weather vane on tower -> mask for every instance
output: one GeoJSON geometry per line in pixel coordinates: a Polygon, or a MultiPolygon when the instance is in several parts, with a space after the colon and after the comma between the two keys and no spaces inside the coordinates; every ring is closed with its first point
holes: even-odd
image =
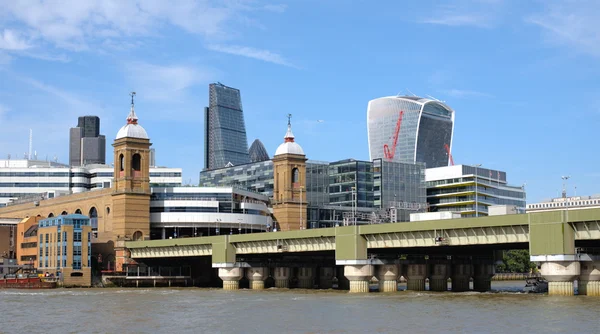
{"type": "Polygon", "coordinates": [[[132,92],[129,94],[131,97],[131,104],[133,107],[134,103],[134,97],[136,94],[136,92],[132,92]]]}
{"type": "Polygon", "coordinates": [[[291,123],[291,120],[292,114],[288,114],[287,117],[288,115],[288,124],[290,127],[291,123]]]}

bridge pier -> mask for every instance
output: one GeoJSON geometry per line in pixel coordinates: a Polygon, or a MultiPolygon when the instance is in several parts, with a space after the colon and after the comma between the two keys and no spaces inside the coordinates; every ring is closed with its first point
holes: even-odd
{"type": "Polygon", "coordinates": [[[322,289],[331,289],[333,285],[333,278],[335,275],[335,269],[331,267],[321,267],[319,271],[319,287],[322,289]]]}
{"type": "Polygon", "coordinates": [[[398,292],[398,282],[397,282],[399,275],[399,266],[396,264],[386,264],[384,265],[380,265],[377,269],[376,276],[379,281],[379,292],[398,292]]]}
{"type": "Polygon", "coordinates": [[[578,291],[579,295],[600,296],[600,261],[587,262],[581,262],[580,277],[578,283],[578,291]]]}
{"type": "Polygon", "coordinates": [[[474,272],[473,276],[474,278],[474,282],[473,286],[475,291],[484,292],[491,291],[491,280],[495,273],[495,265],[490,263],[488,264],[474,264],[474,272]]]}
{"type": "Polygon", "coordinates": [[[278,288],[289,288],[290,276],[290,268],[288,267],[276,267],[274,271],[276,272],[274,273],[275,279],[275,287],[278,288]]]}
{"type": "Polygon", "coordinates": [[[431,267],[431,271],[429,283],[429,290],[434,291],[443,292],[448,291],[448,279],[450,276],[451,267],[450,264],[433,264],[431,267]]]}
{"type": "Polygon", "coordinates": [[[250,288],[253,290],[264,290],[264,281],[267,276],[268,269],[264,267],[251,267],[246,269],[246,277],[250,283],[250,288]]]}
{"type": "Polygon", "coordinates": [[[549,261],[547,262],[543,262],[541,266],[541,275],[549,281],[548,288],[548,295],[573,296],[574,294],[574,288],[573,283],[580,273],[580,263],[577,261],[549,261]]]}
{"type": "Polygon", "coordinates": [[[351,293],[369,293],[369,283],[373,275],[373,265],[346,265],[344,268],[344,276],[349,280],[350,290],[351,293]]]}
{"type": "Polygon", "coordinates": [[[407,290],[418,291],[425,291],[426,282],[427,274],[427,264],[408,264],[407,269],[407,290]]]}
{"type": "Polygon", "coordinates": [[[472,264],[455,264],[452,269],[451,282],[451,287],[453,292],[462,292],[470,290],[470,279],[472,275],[473,269],[472,264]]]}
{"type": "Polygon", "coordinates": [[[298,282],[298,288],[307,289],[313,288],[314,284],[314,268],[310,267],[301,267],[299,268],[298,269],[298,276],[297,274],[298,282]]]}
{"type": "Polygon", "coordinates": [[[223,280],[223,290],[239,290],[239,281],[243,276],[243,269],[238,267],[232,267],[230,268],[219,268],[218,273],[219,277],[223,280]]]}

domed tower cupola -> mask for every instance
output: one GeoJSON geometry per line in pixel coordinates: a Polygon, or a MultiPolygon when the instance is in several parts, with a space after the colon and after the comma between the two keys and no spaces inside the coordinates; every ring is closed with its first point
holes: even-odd
{"type": "Polygon", "coordinates": [[[150,204],[150,180],[149,176],[150,162],[150,142],[146,130],[138,122],[139,120],[135,112],[134,97],[136,92],[131,92],[131,107],[124,126],[119,130],[113,143],[114,151],[113,205],[115,212],[120,211],[119,216],[115,213],[113,217],[113,227],[114,239],[129,240],[141,240],[149,238],[150,224],[150,216],[149,212],[150,204]]]}
{"type": "Polygon", "coordinates": [[[274,172],[273,213],[282,231],[291,230],[305,229],[307,225],[306,223],[307,213],[306,209],[307,205],[306,198],[306,159],[305,154],[301,146],[295,142],[295,137],[292,131],[291,122],[291,114],[288,114],[288,126],[283,143],[279,145],[273,158],[274,172]]]}

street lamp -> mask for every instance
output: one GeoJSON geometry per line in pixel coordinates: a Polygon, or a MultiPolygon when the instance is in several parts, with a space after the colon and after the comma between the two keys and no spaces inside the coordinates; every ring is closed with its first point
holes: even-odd
{"type": "Polygon", "coordinates": [[[561,176],[561,178],[563,181],[563,187],[562,194],[562,198],[566,198],[567,192],[566,187],[566,183],[569,178],[570,180],[570,176],[561,176]]]}
{"type": "Polygon", "coordinates": [[[475,205],[476,217],[480,216],[479,215],[478,208],[478,178],[478,167],[480,167],[483,165],[481,164],[476,164],[475,166],[474,164],[475,170],[475,205]]]}
{"type": "MultiPolygon", "coordinates": [[[[217,218],[216,221],[216,226],[217,224],[216,231],[216,235],[220,235],[220,222],[223,220],[219,218],[217,218]]],[[[210,229],[209,230],[210,232],[210,229]]]]}

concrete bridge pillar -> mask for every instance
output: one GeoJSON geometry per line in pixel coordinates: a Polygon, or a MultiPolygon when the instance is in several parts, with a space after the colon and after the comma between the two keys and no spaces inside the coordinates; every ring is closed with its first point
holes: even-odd
{"type": "Polygon", "coordinates": [[[549,295],[555,295],[570,296],[574,295],[573,281],[580,275],[580,263],[577,261],[553,261],[551,262],[543,262],[540,271],[542,275],[549,282],[548,286],[549,290],[548,291],[549,295]]]}
{"type": "Polygon", "coordinates": [[[298,268],[298,288],[308,289],[313,288],[314,282],[314,268],[310,267],[302,267],[298,268]]]}
{"type": "Polygon", "coordinates": [[[264,267],[252,267],[246,269],[246,277],[250,283],[250,288],[254,290],[264,290],[264,281],[267,277],[268,269],[264,267]]]}
{"type": "Polygon", "coordinates": [[[373,265],[346,265],[344,268],[344,276],[349,280],[350,290],[351,293],[369,293],[369,283],[373,275],[373,265]]]}
{"type": "Polygon", "coordinates": [[[379,281],[379,292],[398,292],[398,282],[397,282],[399,275],[399,266],[396,264],[387,264],[385,265],[380,265],[377,269],[376,276],[379,281]]]}
{"type": "Polygon", "coordinates": [[[451,282],[452,292],[462,292],[470,290],[470,279],[472,275],[473,270],[473,266],[470,264],[455,264],[453,266],[451,278],[452,284],[451,282]]]}
{"type": "Polygon", "coordinates": [[[491,280],[495,273],[495,265],[491,264],[474,264],[474,275],[473,273],[474,280],[474,291],[485,292],[491,290],[491,280]]]}
{"type": "Polygon", "coordinates": [[[427,275],[427,264],[408,264],[407,269],[407,290],[418,291],[425,291],[425,287],[427,275]]]}
{"type": "Polygon", "coordinates": [[[431,267],[429,287],[429,291],[434,291],[443,292],[448,291],[448,279],[450,276],[451,268],[450,264],[433,264],[431,267]]]}
{"type": "Polygon", "coordinates": [[[580,276],[578,283],[578,291],[579,295],[597,296],[598,298],[600,295],[600,261],[596,261],[592,262],[580,262],[581,271],[580,276]]]}
{"type": "Polygon", "coordinates": [[[280,288],[289,288],[290,276],[290,268],[288,267],[276,267],[274,271],[275,281],[275,287],[280,288]]]}
{"type": "Polygon", "coordinates": [[[333,279],[335,275],[335,268],[331,267],[321,267],[319,271],[319,287],[322,289],[331,289],[333,284],[333,279]]]}
{"type": "Polygon", "coordinates": [[[219,268],[218,273],[219,277],[223,280],[223,290],[239,290],[239,281],[243,276],[243,269],[238,267],[234,267],[232,268],[219,268]]]}

